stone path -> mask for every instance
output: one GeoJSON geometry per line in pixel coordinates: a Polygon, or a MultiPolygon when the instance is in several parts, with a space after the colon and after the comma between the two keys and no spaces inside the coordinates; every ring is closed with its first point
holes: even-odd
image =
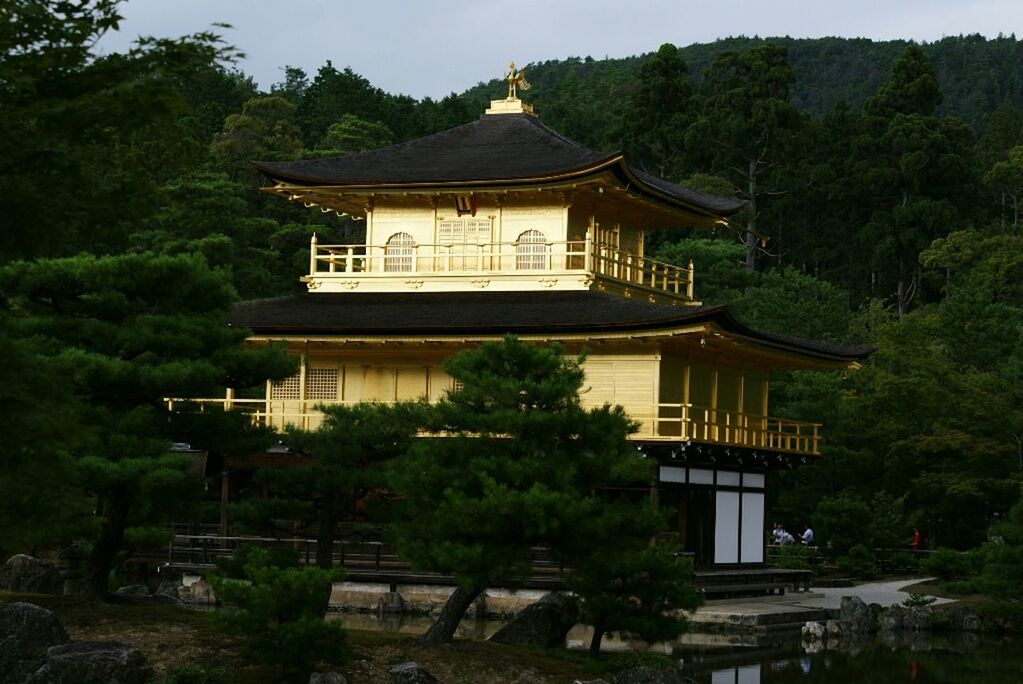
{"type": "MultiPolygon", "coordinates": [[[[802,599],[794,596],[793,605],[811,608],[822,608],[835,609],[840,608],[842,596],[857,596],[868,604],[877,603],[884,607],[895,605],[901,605],[904,600],[909,597],[909,592],[901,590],[906,587],[922,582],[928,581],[935,578],[922,577],[884,582],[862,584],[854,587],[832,588],[813,587],[812,591],[814,595],[802,599]]],[[[938,598],[934,605],[953,602],[955,599],[938,598]]]]}

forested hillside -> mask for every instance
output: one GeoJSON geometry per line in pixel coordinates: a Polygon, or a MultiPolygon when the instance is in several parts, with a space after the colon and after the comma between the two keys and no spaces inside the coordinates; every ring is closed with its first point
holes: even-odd
{"type": "MultiPolygon", "coordinates": [[[[651,45],[647,56],[618,60],[568,59],[527,66],[528,99],[548,126],[597,149],[623,149],[636,166],[699,189],[741,197],[749,203],[744,213],[714,232],[652,235],[647,250],[664,261],[696,264],[697,294],[707,303],[727,305],[753,326],[789,335],[868,342],[878,349],[861,370],[844,377],[806,373],[779,379],[773,413],[827,423],[825,455],[820,464],[792,472],[773,495],[774,515],[789,521],[820,519],[822,537],[898,545],[917,525],[931,545],[974,546],[1019,498],[1023,469],[1023,240],[1019,213],[1023,179],[1023,47],[1015,38],[985,39],[970,35],[924,45],[839,39],[732,39],[682,48],[651,45]]],[[[38,345],[33,330],[25,328],[15,301],[36,283],[27,264],[73,256],[65,277],[83,287],[95,256],[128,254],[157,259],[185,254],[222,274],[241,298],[275,296],[301,286],[311,234],[333,243],[357,240],[359,223],[262,194],[249,161],[349,154],[431,133],[478,118],[489,99],[506,94],[499,79],[435,101],[387,94],[350,70],[327,63],[312,75],[288,68],[285,79],[264,93],[232,66],[233,53],[214,35],[144,42],[128,54],[95,56],[91,40],[116,20],[78,15],[55,23],[40,15],[27,20],[0,62],[0,160],[0,260],[11,268],[0,282],[0,330],[11,330],[0,375],[6,405],[34,405],[36,388],[48,388],[48,410],[7,413],[10,463],[0,487],[0,512],[10,519],[32,518],[34,529],[5,530],[4,549],[35,542],[88,507],[68,494],[63,506],[49,506],[43,492],[64,492],[73,476],[56,485],[47,479],[78,470],[71,456],[42,473],[37,460],[70,454],[93,437],[70,417],[93,399],[67,383],[83,379],[48,364],[63,351],[38,345]]],[[[106,310],[126,306],[105,281],[106,310]]],[[[124,354],[144,356],[130,341],[124,354]]]]}

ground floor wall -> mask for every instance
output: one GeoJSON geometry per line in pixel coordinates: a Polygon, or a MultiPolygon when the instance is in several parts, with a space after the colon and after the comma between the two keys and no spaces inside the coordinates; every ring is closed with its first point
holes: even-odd
{"type": "Polygon", "coordinates": [[[765,472],[717,469],[712,465],[704,467],[660,465],[658,476],[658,495],[662,505],[672,511],[680,543],[685,551],[693,555],[696,567],[762,565],[765,561],[765,472]]]}

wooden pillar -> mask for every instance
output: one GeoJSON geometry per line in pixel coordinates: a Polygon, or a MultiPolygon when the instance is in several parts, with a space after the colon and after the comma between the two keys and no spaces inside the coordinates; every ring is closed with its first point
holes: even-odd
{"type": "Polygon", "coordinates": [[[230,490],[230,472],[226,465],[222,469],[221,491],[220,510],[220,536],[225,537],[229,536],[229,523],[228,510],[230,490]]]}
{"type": "Polygon", "coordinates": [[[299,424],[302,429],[307,429],[306,420],[306,387],[307,365],[307,351],[305,348],[300,357],[299,382],[299,413],[300,422],[299,424]]]}
{"type": "Polygon", "coordinates": [[[717,410],[718,390],[718,373],[717,364],[715,361],[711,374],[710,418],[712,426],[711,431],[711,438],[714,442],[718,440],[718,422],[716,408],[717,410]]]}
{"type": "Polygon", "coordinates": [[[681,418],[681,438],[688,439],[695,435],[690,435],[691,426],[690,422],[691,384],[691,364],[688,358],[683,370],[683,385],[682,405],[680,414],[681,418]]]}

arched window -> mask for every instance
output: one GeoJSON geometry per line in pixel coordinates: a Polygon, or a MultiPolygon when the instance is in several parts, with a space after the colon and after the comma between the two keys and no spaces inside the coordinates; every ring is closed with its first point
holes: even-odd
{"type": "Polygon", "coordinates": [[[388,239],[385,247],[384,266],[384,272],[411,272],[413,268],[413,257],[415,250],[415,241],[409,233],[400,232],[393,235],[388,239]]]}
{"type": "Polygon", "coordinates": [[[516,251],[516,270],[548,270],[548,246],[546,237],[542,232],[535,230],[528,230],[519,235],[515,243],[516,251]]]}

